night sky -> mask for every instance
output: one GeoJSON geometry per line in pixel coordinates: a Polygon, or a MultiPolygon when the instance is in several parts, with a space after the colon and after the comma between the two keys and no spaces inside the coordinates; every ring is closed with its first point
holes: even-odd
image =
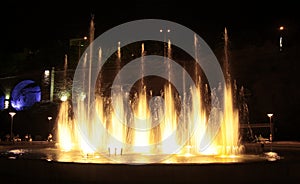
{"type": "Polygon", "coordinates": [[[192,29],[209,41],[216,39],[226,26],[233,38],[241,36],[242,33],[246,31],[252,32],[253,36],[261,37],[266,36],[267,38],[273,34],[279,25],[286,24],[293,24],[297,23],[299,17],[296,4],[285,2],[270,4],[263,4],[259,1],[247,1],[231,3],[230,1],[219,2],[209,1],[199,1],[196,5],[195,1],[160,1],[156,0],[152,1],[136,1],[123,1],[120,3],[106,1],[104,5],[100,0],[97,4],[88,2],[74,3],[58,3],[57,1],[29,2],[18,2],[6,3],[1,7],[6,11],[1,11],[1,25],[4,42],[3,47],[13,49],[25,47],[38,47],[46,43],[50,40],[65,40],[87,34],[88,30],[88,26],[91,14],[95,14],[96,30],[96,34],[99,35],[105,31],[119,24],[138,19],[147,18],[154,18],[170,20],[184,25],[192,29]]]}
{"type": "MultiPolygon", "coordinates": [[[[300,16],[297,3],[293,1],[266,2],[256,1],[240,1],[233,3],[229,1],[218,2],[194,1],[145,1],[104,2],[100,1],[92,3],[83,1],[79,3],[75,1],[67,3],[63,3],[55,1],[23,2],[7,2],[3,4],[0,14],[1,30],[2,34],[0,52],[2,59],[8,54],[18,53],[26,49],[34,51],[50,47],[59,42],[63,49],[57,52],[62,54],[68,50],[64,46],[68,45],[69,39],[87,36],[91,15],[95,15],[95,38],[107,30],[122,23],[134,20],[149,18],[163,19],[173,21],[183,25],[193,30],[201,36],[216,53],[221,49],[224,27],[228,29],[230,42],[232,75],[237,81],[238,86],[244,86],[249,92],[249,99],[250,122],[268,122],[267,113],[273,112],[279,139],[299,139],[300,119],[296,115],[299,108],[299,81],[298,77],[300,40],[299,32],[300,28],[300,16]],[[284,37],[288,42],[283,53],[278,52],[279,26],[286,26],[284,37]]],[[[0,75],[4,75],[2,69],[0,75]]]]}

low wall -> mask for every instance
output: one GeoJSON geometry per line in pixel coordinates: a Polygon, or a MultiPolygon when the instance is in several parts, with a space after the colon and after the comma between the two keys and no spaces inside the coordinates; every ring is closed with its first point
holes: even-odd
{"type": "MultiPolygon", "coordinates": [[[[221,164],[217,163],[201,164],[149,164],[143,165],[113,164],[72,163],[68,163],[35,159],[21,159],[23,158],[11,159],[5,158],[0,156],[0,183],[39,183],[43,184],[48,183],[63,184],[70,183],[74,184],[79,183],[87,184],[96,183],[158,183],[239,183],[247,183],[251,184],[258,183],[299,183],[300,179],[300,143],[274,143],[272,149],[278,153],[283,158],[276,161],[266,161],[268,160],[239,163],[225,163],[221,164]]],[[[250,144],[245,146],[248,151],[258,152],[262,151],[260,144],[250,144]]],[[[271,144],[267,144],[263,149],[267,152],[270,148],[271,144]]],[[[39,142],[34,145],[44,147],[42,142],[39,142]]]]}
{"type": "Polygon", "coordinates": [[[253,183],[257,182],[264,183],[268,183],[281,181],[285,183],[296,183],[300,181],[300,162],[288,162],[284,161],[251,163],[219,164],[159,164],[143,165],[103,164],[91,164],[69,163],[48,162],[43,160],[16,160],[0,159],[0,173],[1,183],[26,183],[87,183],[171,183],[222,183],[226,182],[237,183],[253,183]]]}

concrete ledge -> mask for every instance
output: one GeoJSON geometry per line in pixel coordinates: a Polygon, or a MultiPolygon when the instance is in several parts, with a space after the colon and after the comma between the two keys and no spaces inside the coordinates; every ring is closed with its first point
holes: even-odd
{"type": "MultiPolygon", "coordinates": [[[[43,159],[24,159],[20,158],[14,159],[0,158],[0,184],[13,183],[41,183],[66,184],[70,183],[74,184],[79,183],[85,184],[98,183],[154,183],[199,183],[247,183],[251,184],[258,183],[299,183],[300,179],[300,143],[282,142],[280,143],[266,144],[263,151],[269,151],[271,148],[284,158],[276,161],[262,161],[239,163],[227,163],[221,164],[217,163],[201,164],[154,164],[138,165],[116,164],[69,163],[52,161],[47,161],[43,159]]],[[[247,151],[250,152],[260,154],[263,152],[260,144],[254,143],[245,145],[247,151]]],[[[35,143],[34,146],[44,147],[44,143],[35,143]]],[[[12,148],[10,146],[2,146],[2,149],[12,148]]],[[[29,144],[25,146],[33,146],[29,144]]]]}
{"type": "Polygon", "coordinates": [[[6,181],[3,183],[85,183],[83,184],[92,183],[171,183],[222,183],[226,182],[237,183],[253,183],[257,182],[264,183],[278,182],[281,181],[285,183],[298,183],[300,180],[300,162],[289,162],[285,161],[250,163],[220,164],[161,164],[139,165],[113,164],[90,164],[70,163],[48,162],[44,160],[16,160],[0,159],[0,175],[1,181],[6,181]]]}

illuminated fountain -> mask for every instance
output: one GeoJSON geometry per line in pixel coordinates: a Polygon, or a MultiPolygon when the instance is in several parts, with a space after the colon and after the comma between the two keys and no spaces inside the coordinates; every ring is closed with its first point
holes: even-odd
{"type": "MultiPolygon", "coordinates": [[[[147,26],[142,30],[137,27],[133,30],[127,30],[130,35],[137,35],[142,32],[147,36],[154,32],[156,36],[127,41],[117,36],[126,36],[124,29],[115,37],[110,35],[108,40],[114,40],[108,45],[102,44],[100,48],[96,43],[99,37],[93,42],[94,25],[92,19],[91,24],[90,48],[95,48],[88,50],[82,55],[74,75],[71,95],[67,91],[67,56],[65,59],[63,85],[60,96],[61,104],[56,121],[57,125],[56,139],[52,142],[37,141],[16,143],[1,147],[0,153],[1,171],[1,180],[5,183],[17,183],[27,181],[38,183],[146,183],[168,182],[175,183],[222,183],[226,182],[243,183],[255,183],[263,181],[299,181],[297,169],[299,165],[299,154],[295,154],[299,144],[284,143],[282,149],[278,143],[271,143],[271,151],[267,153],[268,145],[263,148],[261,144],[241,145],[240,140],[238,119],[244,116],[243,112],[248,112],[247,105],[239,118],[236,100],[236,86],[232,84],[229,68],[228,40],[226,28],[224,34],[224,51],[223,68],[208,68],[212,71],[207,73],[207,63],[219,66],[214,57],[209,57],[209,50],[204,49],[202,40],[193,33],[181,36],[192,49],[187,49],[174,38],[162,41],[161,28],[170,26],[169,22],[155,20],[154,22],[164,24],[147,26]],[[146,41],[159,41],[164,43],[164,57],[153,56],[149,47],[159,44],[146,41]],[[138,67],[128,73],[126,59],[126,47],[130,43],[134,43],[136,47],[130,51],[129,63],[139,63],[138,67]],[[173,64],[171,59],[176,59],[179,44],[184,57],[188,55],[187,60],[177,60],[180,65],[173,64]],[[282,158],[272,149],[281,151],[296,160],[273,162],[282,158]],[[115,66],[113,70],[105,71],[106,68],[101,66],[108,59],[115,66]],[[148,70],[153,66],[154,71],[154,81],[148,70]],[[125,78],[132,76],[136,80],[128,82],[125,78]],[[96,80],[91,76],[91,71],[98,75],[96,80]],[[219,73],[222,78],[216,77],[215,81],[210,79],[219,73]],[[111,78],[115,78],[113,84],[108,86],[106,82],[111,83],[111,78]],[[133,54],[140,59],[132,59],[133,54]],[[285,151],[291,146],[290,153],[285,151]],[[193,82],[189,83],[189,76],[193,82]],[[272,161],[273,165],[265,160],[272,161]],[[104,70],[100,71],[98,66],[104,70]]],[[[176,27],[169,32],[166,28],[166,33],[170,34],[182,31],[182,26],[176,27]]],[[[145,23],[153,23],[153,20],[146,20],[145,23]]]]}
{"type": "MultiPolygon", "coordinates": [[[[141,44],[141,65],[140,74],[141,82],[137,92],[132,95],[123,91],[123,86],[117,86],[111,96],[106,96],[98,93],[93,100],[89,95],[91,88],[91,72],[87,77],[85,72],[80,73],[85,79],[82,85],[83,90],[80,97],[76,99],[75,108],[71,108],[69,100],[62,102],[57,121],[58,126],[57,141],[62,157],[57,160],[78,161],[79,157],[88,158],[93,162],[106,163],[151,163],[155,162],[172,163],[180,163],[189,162],[196,163],[204,161],[211,157],[215,158],[237,158],[242,152],[243,146],[239,141],[239,131],[238,112],[233,102],[233,91],[229,72],[228,41],[227,31],[225,28],[224,37],[225,42],[224,51],[224,69],[226,85],[210,91],[207,88],[207,84],[203,85],[199,76],[199,71],[195,69],[196,86],[191,86],[180,97],[170,83],[166,83],[160,96],[153,96],[149,86],[145,85],[144,72],[146,66],[144,62],[145,52],[145,44],[141,44]],[[216,96],[214,90],[223,90],[223,101],[216,96]],[[211,95],[210,107],[203,101],[211,95]],[[218,107],[220,102],[224,102],[224,109],[218,107]],[[70,152],[74,157],[65,159],[70,152]],[[178,107],[182,113],[178,114],[178,107]],[[73,117],[69,112],[75,113],[73,117]],[[207,113],[210,108],[210,114],[207,113]]],[[[83,55],[83,68],[87,68],[91,71],[93,49],[83,55]]],[[[119,70],[122,62],[120,41],[119,41],[116,62],[119,70]]],[[[92,19],[90,26],[90,47],[93,48],[94,31],[94,24],[92,19]]],[[[167,57],[171,58],[172,48],[171,40],[167,40],[167,57]]],[[[169,64],[170,60],[166,60],[169,80],[174,74],[169,64]]],[[[101,63],[103,50],[99,47],[98,62],[101,63]]],[[[196,36],[194,41],[195,53],[199,48],[196,36]]],[[[186,76],[183,71],[182,80],[182,86],[186,85],[186,76]]]]}

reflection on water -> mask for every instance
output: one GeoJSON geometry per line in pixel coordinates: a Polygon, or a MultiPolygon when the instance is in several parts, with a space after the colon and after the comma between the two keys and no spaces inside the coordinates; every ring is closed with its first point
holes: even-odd
{"type": "MultiPolygon", "coordinates": [[[[66,152],[56,148],[35,148],[31,149],[30,148],[26,149],[12,149],[0,152],[0,158],[3,157],[10,159],[37,159],[49,161],[59,162],[82,163],[112,164],[151,164],[155,163],[170,164],[197,164],[232,163],[255,162],[269,160],[270,155],[252,155],[248,154],[240,155],[229,156],[211,155],[203,155],[181,154],[174,154],[166,156],[165,154],[158,155],[156,154],[123,154],[125,155],[115,154],[102,153],[84,154],[79,151],[70,151],[66,152]]],[[[280,159],[279,157],[273,157],[272,161],[280,159]]]]}

